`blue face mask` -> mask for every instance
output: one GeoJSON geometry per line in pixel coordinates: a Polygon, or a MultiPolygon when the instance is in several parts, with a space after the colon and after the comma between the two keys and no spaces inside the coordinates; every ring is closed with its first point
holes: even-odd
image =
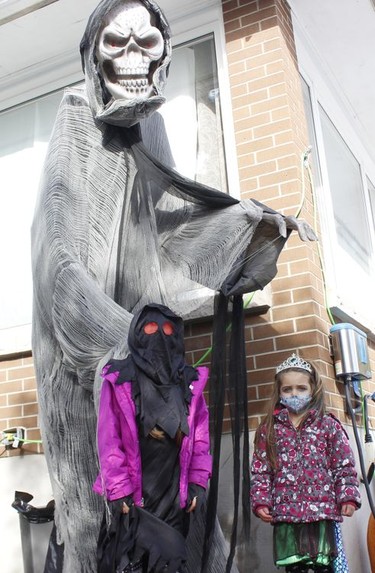
{"type": "Polygon", "coordinates": [[[311,396],[305,396],[301,397],[297,396],[291,396],[293,397],[281,398],[280,399],[281,404],[285,405],[291,412],[298,413],[304,410],[310,402],[311,400],[311,396]]]}

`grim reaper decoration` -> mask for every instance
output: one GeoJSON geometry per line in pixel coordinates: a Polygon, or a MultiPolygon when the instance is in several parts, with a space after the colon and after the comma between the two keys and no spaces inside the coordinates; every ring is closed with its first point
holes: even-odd
{"type": "Polygon", "coordinates": [[[277,259],[291,228],[297,229],[303,240],[316,239],[308,225],[281,215],[252,200],[239,202],[230,196],[186,179],[164,165],[143,145],[139,122],[150,116],[164,101],[162,94],[171,58],[170,32],[164,16],[153,0],[102,0],[90,18],[80,47],[87,87],[67,90],[60,106],[46,161],[32,229],[32,251],[34,282],[33,349],[38,387],[42,436],[56,504],[55,519],[58,543],[64,546],[64,573],[93,573],[96,569],[95,547],[103,508],[101,499],[91,491],[97,473],[96,438],[96,399],[99,393],[101,368],[110,359],[121,359],[127,355],[127,334],[133,314],[150,302],[165,304],[183,318],[196,306],[195,288],[202,285],[229,295],[252,291],[263,287],[275,276],[277,259]]]}

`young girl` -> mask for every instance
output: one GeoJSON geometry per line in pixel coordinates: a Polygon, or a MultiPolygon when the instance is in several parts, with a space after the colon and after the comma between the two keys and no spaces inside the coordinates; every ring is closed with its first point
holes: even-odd
{"type": "Polygon", "coordinates": [[[341,522],[344,516],[350,517],[360,505],[360,497],[354,459],[346,432],[335,417],[325,412],[323,385],[317,372],[312,364],[293,354],[276,369],[275,384],[267,415],[255,434],[252,467],[251,500],[253,512],[262,520],[274,526],[274,559],[276,566],[284,566],[288,572],[307,572],[310,568],[321,573],[333,573],[333,562],[337,554],[335,535],[335,522],[341,522]]]}
{"type": "Polygon", "coordinates": [[[130,326],[128,342],[130,353],[126,360],[113,360],[104,367],[98,419],[98,450],[100,465],[100,471],[93,490],[106,497],[112,520],[104,520],[98,544],[98,572],[113,573],[117,571],[162,572],[174,573],[181,571],[187,558],[185,540],[188,533],[190,513],[200,508],[211,472],[211,456],[209,452],[208,411],[203,393],[208,376],[208,369],[204,367],[193,368],[185,362],[183,321],[168,308],[158,304],[148,304],[135,315],[130,326]]]}

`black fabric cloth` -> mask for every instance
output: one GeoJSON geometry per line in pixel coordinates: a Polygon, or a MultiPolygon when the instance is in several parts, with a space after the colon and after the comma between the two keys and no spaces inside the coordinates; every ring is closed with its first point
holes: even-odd
{"type": "Polygon", "coordinates": [[[143,468],[142,479],[144,502],[143,510],[131,504],[129,515],[122,514],[122,500],[128,503],[129,499],[120,500],[110,503],[112,517],[109,527],[104,516],[98,542],[98,573],[115,573],[130,570],[138,563],[142,572],[151,573],[167,572],[176,573],[186,560],[185,540],[189,529],[189,515],[179,504],[179,444],[167,435],[162,440],[140,435],[140,448],[143,468]]]}
{"type": "Polygon", "coordinates": [[[122,514],[122,499],[110,504],[112,516],[109,528],[104,517],[98,542],[98,573],[112,573],[126,571],[139,563],[140,571],[147,573],[159,573],[159,571],[175,573],[186,560],[185,540],[189,527],[189,516],[179,504],[179,444],[167,435],[162,440],[140,435],[140,448],[143,468],[142,479],[144,502],[144,509],[131,505],[129,515],[122,514]]]}
{"type": "Polygon", "coordinates": [[[140,445],[143,471],[142,476],[142,480],[144,503],[144,508],[148,510],[154,515],[176,529],[186,538],[188,531],[188,520],[186,519],[187,513],[180,507],[179,488],[179,479],[180,475],[179,466],[179,447],[175,440],[166,435],[161,441],[148,436],[144,437],[140,436],[140,445]]]}
{"type": "Polygon", "coordinates": [[[292,564],[294,565],[288,566],[285,569],[286,573],[308,573],[309,571],[309,567],[305,565],[296,564],[292,564]]]}
{"type": "Polygon", "coordinates": [[[45,564],[44,568],[43,573],[63,573],[64,550],[64,546],[57,543],[56,529],[56,525],[54,523],[51,533],[49,541],[45,564]]]}
{"type": "Polygon", "coordinates": [[[124,514],[119,511],[113,515],[109,528],[104,516],[102,523],[98,544],[98,573],[120,573],[128,567],[130,568],[136,563],[142,562],[142,571],[149,573],[176,573],[186,560],[185,538],[175,529],[146,510],[136,506],[132,506],[128,514],[124,514]]]}
{"type": "Polygon", "coordinates": [[[167,433],[173,439],[179,429],[187,436],[189,432],[187,421],[188,405],[191,399],[191,391],[189,387],[192,381],[198,379],[197,371],[185,362],[184,339],[184,328],[182,319],[173,313],[169,308],[159,304],[149,304],[136,313],[130,325],[128,341],[130,354],[125,360],[113,360],[109,362],[110,366],[109,371],[120,371],[117,384],[127,381],[132,381],[132,393],[137,409],[137,418],[139,422],[142,435],[147,436],[152,429],[157,426],[167,433]],[[147,323],[154,323],[158,326],[156,332],[152,334],[146,334],[144,328],[147,323]],[[173,334],[167,335],[162,331],[165,322],[172,326],[173,334]]]}
{"type": "MultiPolygon", "coordinates": [[[[126,571],[139,563],[142,571],[148,573],[159,573],[159,571],[175,573],[186,560],[185,538],[189,528],[189,515],[179,505],[179,445],[167,435],[161,441],[148,436],[144,437],[140,435],[140,447],[143,469],[142,478],[144,501],[144,509],[131,505],[129,515],[122,514],[122,499],[111,503],[111,521],[109,527],[104,515],[98,542],[98,573],[112,573],[126,571]]],[[[129,506],[129,499],[125,499],[129,506]]]]}
{"type": "Polygon", "coordinates": [[[233,517],[229,553],[226,566],[227,573],[231,571],[235,555],[238,538],[238,527],[240,496],[240,489],[242,483],[242,523],[241,540],[246,549],[246,554],[249,555],[250,527],[250,500],[249,433],[248,422],[246,360],[244,332],[244,313],[242,296],[238,295],[231,297],[226,296],[221,292],[216,296],[213,330],[213,347],[210,384],[210,433],[212,437],[213,467],[207,504],[207,513],[201,573],[208,573],[210,548],[213,539],[218,499],[221,450],[221,442],[223,430],[224,408],[226,397],[229,403],[233,446],[233,491],[234,513],[233,517]]]}
{"type": "MultiPolygon", "coordinates": [[[[239,200],[228,194],[193,181],[189,180],[163,163],[144,146],[139,125],[135,125],[128,129],[120,131],[117,127],[107,124],[103,136],[106,146],[113,140],[121,140],[124,148],[131,150],[138,172],[133,191],[134,209],[140,221],[145,217],[149,219],[150,213],[145,204],[147,197],[156,205],[165,192],[191,204],[196,204],[206,209],[210,217],[224,209],[240,204],[239,200]]],[[[189,270],[191,278],[211,288],[220,289],[226,296],[237,295],[262,289],[273,279],[277,272],[277,260],[291,232],[288,228],[286,237],[281,236],[277,227],[264,220],[259,220],[248,246],[244,245],[240,255],[234,263],[222,284],[213,287],[195,273],[195,263],[189,270]]],[[[162,220],[167,230],[172,230],[178,219],[178,211],[169,214],[158,208],[155,213],[162,220]]],[[[263,203],[252,199],[250,202],[260,209],[264,214],[275,215],[279,213],[263,203]]],[[[185,255],[185,248],[181,243],[180,265],[185,255]]],[[[115,300],[122,301],[121,293],[115,300]]],[[[184,209],[182,208],[180,217],[184,217],[184,209]]]]}

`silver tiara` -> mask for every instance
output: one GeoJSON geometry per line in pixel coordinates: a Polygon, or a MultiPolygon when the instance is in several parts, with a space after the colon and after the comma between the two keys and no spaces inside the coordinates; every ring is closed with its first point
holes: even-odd
{"type": "Polygon", "coordinates": [[[282,371],[291,368],[300,368],[312,373],[312,368],[311,364],[310,364],[300,357],[294,353],[289,357],[282,363],[276,368],[276,374],[277,374],[282,371]]]}

